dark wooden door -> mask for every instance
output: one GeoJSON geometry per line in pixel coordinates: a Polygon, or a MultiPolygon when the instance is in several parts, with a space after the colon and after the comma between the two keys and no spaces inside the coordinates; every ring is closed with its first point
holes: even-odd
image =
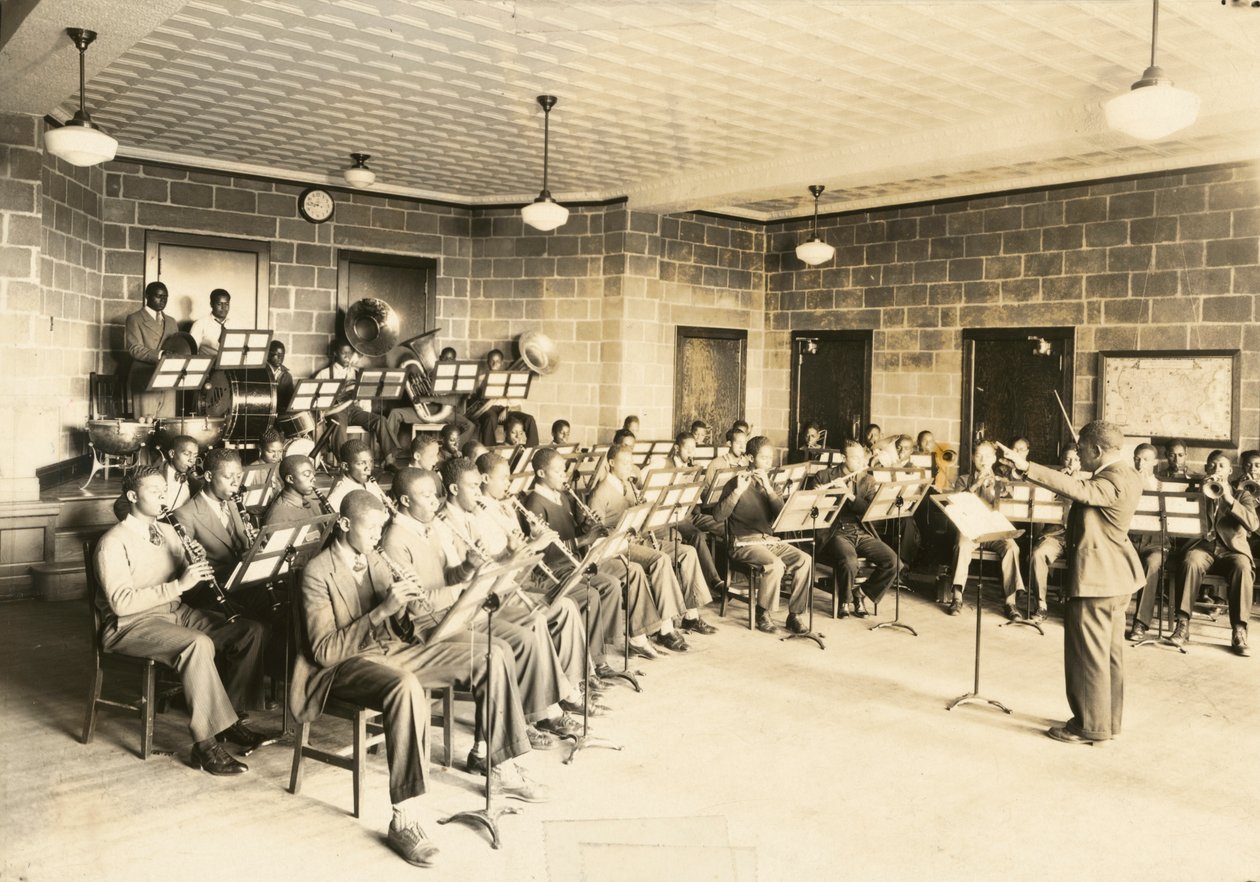
{"type": "Polygon", "coordinates": [[[688,428],[694,420],[704,420],[710,425],[720,445],[722,435],[735,421],[744,417],[745,399],[747,330],[679,326],[677,330],[676,344],[674,425],[678,431],[688,428]]]}
{"type": "Polygon", "coordinates": [[[964,331],[964,426],[962,472],[969,470],[971,448],[980,437],[1009,445],[1017,436],[1029,438],[1031,459],[1051,465],[1058,461],[1063,447],[1072,438],[1055,398],[1057,390],[1070,414],[1072,405],[1074,334],[1073,328],[1025,328],[1021,329],[969,329],[964,331]]]}
{"type": "Polygon", "coordinates": [[[792,370],[789,447],[795,450],[803,441],[803,426],[809,422],[815,422],[826,431],[826,447],[838,447],[845,438],[854,436],[869,419],[872,332],[866,331],[795,331],[792,340],[792,370]]]}
{"type": "MultiPolygon", "coordinates": [[[[376,298],[384,301],[398,314],[400,321],[400,340],[411,338],[433,328],[436,315],[435,277],[436,263],[430,259],[370,253],[344,251],[339,253],[337,334],[344,335],[344,316],[351,304],[365,298],[376,298]]],[[[376,366],[385,363],[385,357],[363,359],[361,365],[376,366]]],[[[395,354],[404,353],[403,349],[395,349],[395,354]]]]}

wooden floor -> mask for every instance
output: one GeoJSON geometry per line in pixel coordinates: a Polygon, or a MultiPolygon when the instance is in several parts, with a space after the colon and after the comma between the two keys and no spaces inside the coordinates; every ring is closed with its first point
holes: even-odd
{"type": "MultiPolygon", "coordinates": [[[[946,617],[935,604],[912,594],[903,600],[902,615],[922,632],[920,638],[819,615],[827,650],[746,631],[737,605],[714,637],[693,639],[694,651],[645,664],[644,694],[613,690],[613,715],[597,720],[597,732],[622,742],[623,752],[589,750],[564,767],[562,750],[532,754],[524,763],[557,797],[502,820],[504,848],[494,852],[479,831],[433,823],[444,814],[480,805],[477,780],[459,771],[437,773],[423,823],[442,848],[441,867],[424,872],[404,865],[382,844],[389,813],[383,757],[373,758],[364,818],[351,819],[349,774],[312,764],[300,796],[286,793],[291,750],[269,746],[249,758],[250,774],[221,780],[187,767],[187,722],[179,711],[160,717],[156,740],[177,755],[138,760],[138,726],[120,713],[104,711],[93,745],[78,743],[89,671],[84,602],[21,601],[0,605],[0,724],[4,821],[0,878],[20,880],[221,880],[226,878],[539,880],[620,879],[617,842],[660,841],[652,855],[671,869],[638,879],[747,879],[750,863],[760,880],[1246,880],[1260,876],[1260,660],[1233,657],[1222,625],[1197,622],[1189,656],[1152,648],[1130,651],[1125,737],[1106,748],[1065,747],[1042,736],[1042,729],[1063,716],[1060,625],[1052,618],[1043,637],[1026,628],[1002,628],[994,608],[985,609],[983,692],[1011,706],[1010,717],[984,706],[945,711],[948,700],[972,687],[973,617],[946,617]],[[725,842],[746,872],[718,877],[701,866],[725,842]],[[695,847],[660,851],[681,838],[695,847]],[[587,819],[628,819],[594,826],[587,819]]],[[[344,724],[326,720],[316,732],[324,742],[343,738],[344,724]]],[[[460,726],[456,757],[468,750],[468,731],[460,726]]],[[[279,724],[274,713],[255,718],[260,726],[279,724]]]]}

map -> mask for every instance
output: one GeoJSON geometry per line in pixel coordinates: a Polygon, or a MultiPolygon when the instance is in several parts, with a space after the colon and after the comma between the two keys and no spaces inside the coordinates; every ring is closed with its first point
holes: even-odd
{"type": "Polygon", "coordinates": [[[1100,355],[1100,418],[1122,425],[1126,435],[1141,437],[1174,437],[1209,443],[1234,444],[1234,352],[1178,356],[1100,355]]]}

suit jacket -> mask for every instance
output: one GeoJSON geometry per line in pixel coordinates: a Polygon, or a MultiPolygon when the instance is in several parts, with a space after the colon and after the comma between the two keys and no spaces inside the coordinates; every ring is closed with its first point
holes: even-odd
{"type": "Polygon", "coordinates": [[[161,347],[165,340],[179,330],[175,320],[163,312],[160,322],[150,316],[147,309],[143,308],[126,316],[124,341],[129,358],[127,381],[132,394],[143,393],[161,356],[161,347]]]}
{"type": "Polygon", "coordinates": [[[210,505],[204,493],[199,493],[174,512],[175,519],[183,526],[190,536],[201,544],[220,584],[224,584],[244,552],[244,538],[246,534],[235,505],[229,500],[228,506],[230,522],[233,526],[237,538],[224,528],[215,509],[210,505]]]}
{"type": "MultiPolygon", "coordinates": [[[[1234,552],[1244,555],[1250,560],[1254,560],[1247,534],[1260,530],[1260,518],[1257,514],[1257,501],[1250,493],[1235,490],[1235,503],[1229,505],[1224,499],[1204,500],[1204,517],[1206,529],[1215,532],[1221,544],[1234,552]]],[[[1203,538],[1194,543],[1212,551],[1214,544],[1203,538]]]]}
{"type": "Polygon", "coordinates": [[[1122,459],[1109,464],[1086,479],[1066,475],[1055,469],[1030,463],[1027,475],[1028,480],[1054,490],[1059,495],[1072,500],[1066,527],[1066,555],[1071,576],[1069,597],[1111,597],[1131,594],[1145,583],[1145,573],[1139,557],[1128,536],[1128,530],[1142,492],[1143,480],[1133,466],[1122,459]]]}
{"type": "MultiPolygon", "coordinates": [[[[298,723],[313,722],[322,712],[338,666],[349,659],[370,656],[383,657],[389,649],[399,649],[404,645],[385,620],[378,624],[371,621],[368,610],[362,609],[352,567],[331,547],[322,551],[308,562],[303,572],[299,615],[304,626],[303,639],[295,654],[294,667],[289,694],[290,709],[298,723]]],[[[393,579],[388,567],[376,552],[369,552],[367,576],[377,603],[383,600],[393,579]]]]}

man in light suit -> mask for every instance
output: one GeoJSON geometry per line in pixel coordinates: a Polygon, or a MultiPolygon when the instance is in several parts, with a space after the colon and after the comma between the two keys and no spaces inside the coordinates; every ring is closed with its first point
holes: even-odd
{"type": "Polygon", "coordinates": [[[131,393],[134,413],[137,418],[175,416],[175,396],[173,390],[145,391],[161,356],[163,343],[178,330],[175,320],[165,314],[164,309],[168,299],[168,288],[161,282],[156,281],[148,284],[144,292],[145,306],[126,317],[124,340],[130,360],[127,376],[128,387],[131,393]]]}
{"type": "Polygon", "coordinates": [[[205,483],[203,489],[175,511],[174,516],[190,536],[202,545],[220,583],[225,583],[242,555],[248,548],[245,528],[232,498],[239,488],[244,473],[238,451],[227,449],[214,449],[205,458],[205,483]]]}
{"type": "Polygon", "coordinates": [[[1109,422],[1093,421],[1081,430],[1078,443],[1082,468],[1093,474],[1087,481],[1028,461],[1026,456],[999,444],[1003,457],[1027,479],[1072,500],[1065,531],[1069,576],[1069,596],[1064,619],[1065,677],[1068,702],[1074,716],[1065,724],[1047,730],[1048,736],[1064,743],[1088,745],[1108,740],[1120,734],[1123,704],[1123,661],[1125,614],[1130,596],[1146,581],[1143,566],[1127,534],[1142,492],[1143,480],[1120,449],[1124,439],[1122,428],[1109,422]]]}

